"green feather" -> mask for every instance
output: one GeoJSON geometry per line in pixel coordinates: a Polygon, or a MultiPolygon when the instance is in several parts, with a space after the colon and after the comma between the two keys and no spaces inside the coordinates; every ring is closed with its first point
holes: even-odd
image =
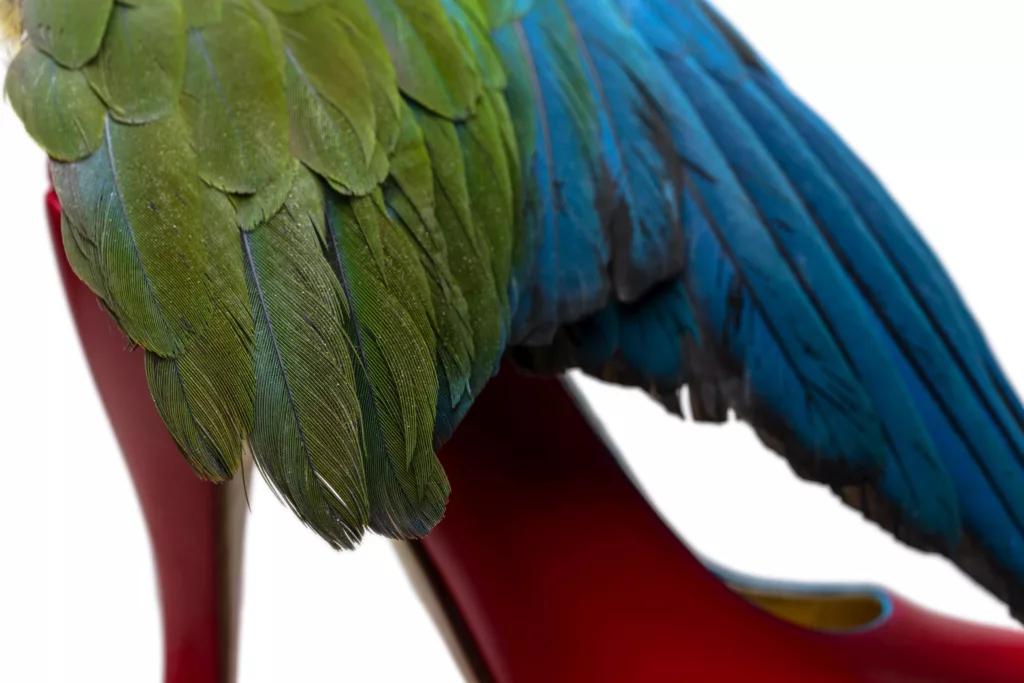
{"type": "Polygon", "coordinates": [[[243,194],[253,194],[273,184],[289,165],[289,136],[288,111],[283,88],[284,56],[277,27],[268,23],[266,16],[244,0],[224,0],[222,22],[189,32],[186,77],[181,103],[194,135],[201,178],[222,191],[243,194]]]}
{"type": "Polygon", "coordinates": [[[72,268],[97,294],[131,340],[145,349],[149,390],[170,433],[197,474],[213,481],[228,480],[249,450],[274,491],[313,529],[335,547],[355,546],[366,528],[394,538],[420,538],[442,518],[450,488],[434,452],[434,443],[496,370],[508,333],[511,259],[522,194],[519,150],[502,92],[507,80],[488,32],[521,5],[498,0],[185,0],[25,0],[28,39],[5,85],[16,111],[53,160],[53,179],[64,210],[61,232],[72,268]]]}
{"type": "Polygon", "coordinates": [[[465,169],[474,223],[486,233],[482,244],[489,251],[491,264],[499,302],[505,317],[505,327],[510,326],[507,288],[502,285],[510,281],[512,269],[512,235],[508,228],[513,222],[517,211],[510,174],[513,170],[509,164],[498,118],[500,110],[496,110],[490,97],[484,97],[476,116],[458,127],[465,160],[465,169]]]}
{"type": "Polygon", "coordinates": [[[376,136],[386,155],[392,152],[400,134],[403,101],[398,88],[396,75],[388,50],[364,0],[333,0],[341,5],[342,15],[347,26],[350,38],[362,61],[371,90],[371,96],[377,124],[376,136]]]}
{"type": "Polygon", "coordinates": [[[473,370],[472,364],[475,351],[469,309],[462,291],[455,281],[446,258],[438,258],[434,249],[429,246],[436,236],[437,226],[428,227],[411,201],[396,188],[392,187],[388,193],[388,204],[396,213],[394,221],[407,232],[414,242],[421,265],[426,274],[430,298],[429,322],[437,339],[437,354],[448,378],[448,399],[454,405],[470,392],[470,380],[473,370]]]}
{"type": "Polygon", "coordinates": [[[421,536],[441,519],[450,488],[433,452],[434,404],[437,393],[433,341],[426,318],[429,295],[423,273],[403,236],[387,218],[377,198],[369,197],[346,202],[339,199],[331,201],[328,240],[328,251],[349,301],[357,331],[354,354],[364,373],[363,411],[368,417],[366,428],[371,526],[377,532],[397,539],[421,536]]]}
{"type": "Polygon", "coordinates": [[[263,227],[242,234],[243,251],[255,326],[255,365],[256,387],[254,426],[250,443],[254,457],[270,484],[304,522],[335,547],[353,547],[360,539],[369,517],[360,433],[360,410],[348,348],[340,287],[321,251],[309,214],[323,214],[322,197],[318,207],[302,203],[309,195],[294,191],[282,210],[263,227]]]}
{"type": "Polygon", "coordinates": [[[185,26],[181,5],[175,0],[151,0],[136,7],[115,6],[99,55],[84,70],[92,86],[108,106],[113,117],[126,123],[144,123],[169,114],[177,104],[184,78],[186,53],[185,26]]]}
{"type": "Polygon", "coordinates": [[[313,9],[300,14],[279,16],[286,48],[286,87],[292,134],[292,148],[295,154],[312,169],[327,178],[338,190],[347,194],[367,194],[383,181],[387,173],[387,156],[377,154],[376,123],[371,89],[363,63],[352,41],[340,11],[333,3],[324,3],[313,9]]]}
{"type": "Polygon", "coordinates": [[[508,170],[508,176],[512,194],[511,205],[513,209],[511,230],[506,226],[511,253],[510,259],[513,264],[523,264],[523,251],[526,240],[525,216],[522,210],[524,203],[524,185],[523,170],[515,127],[504,93],[489,89],[486,94],[494,108],[496,121],[500,132],[508,170]]]}
{"type": "Polygon", "coordinates": [[[500,90],[506,86],[505,72],[499,55],[490,38],[485,13],[474,0],[460,0],[452,8],[452,17],[460,39],[465,49],[471,52],[473,59],[480,69],[485,87],[500,90]]]}
{"type": "Polygon", "coordinates": [[[28,132],[52,158],[63,161],[72,161],[86,157],[96,151],[102,142],[105,111],[103,104],[90,87],[88,81],[80,71],[69,71],[59,66],[48,56],[30,44],[26,44],[20,51],[11,64],[5,80],[5,90],[14,110],[24,123],[28,132]]]}
{"type": "Polygon", "coordinates": [[[174,358],[163,358],[152,352],[145,354],[148,383],[158,409],[176,442],[193,468],[202,477],[217,482],[229,480],[241,465],[242,441],[252,428],[255,381],[252,358],[254,326],[233,210],[226,198],[207,188],[207,243],[210,265],[206,284],[215,307],[207,325],[187,342],[184,349],[174,358]]]}
{"type": "Polygon", "coordinates": [[[113,0],[23,0],[22,13],[23,25],[30,41],[38,49],[50,55],[62,66],[71,69],[79,68],[92,59],[99,51],[113,6],[113,0]]]}
{"type": "Polygon", "coordinates": [[[379,27],[390,54],[401,89],[409,97],[436,114],[452,119],[463,119],[471,115],[480,96],[482,84],[479,69],[469,58],[438,0],[366,0],[379,27]]]}
{"type": "Polygon", "coordinates": [[[319,5],[322,6],[331,0],[261,0],[265,6],[277,13],[290,14],[296,14],[308,11],[319,5]]]}
{"type": "Polygon", "coordinates": [[[312,225],[321,245],[325,243],[327,222],[324,190],[318,176],[301,164],[296,164],[293,182],[289,195],[290,199],[290,205],[293,211],[302,210],[301,216],[312,225]]]}
{"type": "Polygon", "coordinates": [[[95,269],[102,281],[107,303],[131,338],[159,355],[174,356],[189,336],[205,325],[211,302],[203,283],[208,261],[203,236],[210,204],[195,173],[195,159],[187,142],[187,132],[177,116],[142,126],[123,125],[108,119],[102,148],[82,162],[53,165],[54,182],[68,216],[77,226],[89,226],[92,241],[99,246],[95,269]],[[152,173],[153,159],[160,159],[160,173],[152,173]]]}
{"type": "Polygon", "coordinates": [[[407,445],[407,455],[411,462],[414,452],[424,452],[433,457],[432,447],[437,389],[437,379],[433,368],[436,355],[436,338],[431,323],[434,313],[427,275],[418,257],[417,248],[409,234],[391,219],[383,202],[382,193],[378,191],[373,197],[354,201],[353,206],[365,236],[376,230],[381,247],[378,269],[380,286],[393,296],[395,303],[404,309],[405,315],[399,317],[400,322],[408,327],[408,335],[388,336],[389,349],[396,359],[406,353],[413,340],[421,357],[407,356],[406,361],[413,359],[420,362],[405,363],[403,370],[410,378],[411,393],[417,397],[408,404],[417,417],[418,424],[414,442],[407,445]]]}
{"type": "Polygon", "coordinates": [[[102,299],[106,298],[103,279],[97,271],[97,246],[87,231],[74,224],[65,211],[61,213],[61,225],[62,241],[70,266],[77,276],[95,293],[102,299]]]}
{"type": "MultiPolygon", "coordinates": [[[[397,146],[391,159],[391,178],[403,194],[407,196],[420,215],[423,221],[431,224],[435,223],[434,173],[431,159],[425,143],[423,133],[417,121],[417,117],[410,106],[404,104],[402,111],[400,134],[397,146]]],[[[431,231],[431,238],[443,240],[442,234],[431,231]]]]}
{"type": "Polygon", "coordinates": [[[198,28],[219,22],[222,18],[223,4],[223,0],[183,0],[183,10],[186,21],[189,27],[198,28]]]}
{"type": "Polygon", "coordinates": [[[487,6],[492,4],[492,0],[455,0],[446,3],[446,8],[452,16],[453,22],[458,23],[468,18],[479,24],[484,31],[489,31],[490,27],[490,19],[487,6]]]}
{"type": "Polygon", "coordinates": [[[296,174],[300,165],[297,161],[291,160],[287,168],[269,185],[254,195],[228,195],[236,211],[237,223],[242,230],[252,230],[267,221],[280,210],[292,189],[296,174]]]}
{"type": "Polygon", "coordinates": [[[434,182],[430,159],[419,127],[411,110],[406,106],[401,137],[391,161],[393,182],[388,185],[385,192],[386,203],[395,211],[395,221],[402,226],[411,237],[426,275],[431,299],[430,320],[437,337],[438,354],[449,379],[449,397],[452,404],[457,404],[469,389],[469,380],[472,370],[473,343],[468,308],[463,293],[454,280],[449,268],[447,244],[435,218],[434,182]]]}
{"type": "Polygon", "coordinates": [[[251,345],[252,321],[247,331],[218,308],[214,313],[206,329],[194,338],[177,358],[163,358],[151,352],[146,352],[146,374],[149,387],[157,408],[175,441],[195,472],[205,479],[217,482],[229,481],[241,465],[242,440],[251,427],[253,397],[255,390],[252,363],[249,355],[238,351],[251,345]]]}
{"type": "Polygon", "coordinates": [[[504,313],[501,308],[488,246],[484,242],[484,235],[474,221],[471,206],[464,162],[456,125],[425,112],[418,119],[431,160],[434,173],[437,222],[444,234],[448,250],[449,265],[455,281],[466,297],[475,353],[471,383],[472,392],[477,393],[494,373],[501,350],[504,313]]]}

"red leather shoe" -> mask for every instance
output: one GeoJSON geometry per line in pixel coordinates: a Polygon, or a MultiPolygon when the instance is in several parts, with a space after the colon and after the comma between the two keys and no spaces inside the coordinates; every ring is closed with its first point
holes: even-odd
{"type": "MultiPolygon", "coordinates": [[[[501,683],[619,683],[675,681],[717,682],[1002,683],[1024,680],[1024,632],[987,628],[933,614],[881,589],[791,586],[757,581],[708,569],[684,545],[645,500],[572,393],[558,381],[533,379],[506,370],[488,386],[441,456],[454,489],[446,519],[421,543],[403,545],[402,552],[431,606],[471,679],[501,683]],[[510,429],[504,415],[529,405],[534,414],[510,429]]],[[[238,484],[220,488],[197,481],[179,454],[148,397],[141,354],[127,351],[127,342],[87,288],[72,274],[60,246],[60,207],[52,192],[47,204],[63,280],[86,354],[142,503],[157,564],[164,623],[166,683],[231,683],[235,671],[240,557],[244,509],[238,484]]]]}
{"type": "Polygon", "coordinates": [[[503,683],[573,681],[592,683],[668,681],[795,681],[881,683],[1001,683],[1024,680],[1024,632],[995,629],[948,618],[926,611],[880,588],[788,586],[710,570],[699,561],[649,505],[570,390],[557,381],[528,378],[507,370],[492,381],[441,455],[453,489],[447,518],[423,541],[414,546],[411,565],[429,579],[426,600],[435,610],[479,680],[503,683]],[[509,429],[506,415],[530,405],[532,415],[509,429]]]}
{"type": "Polygon", "coordinates": [[[150,398],[145,378],[142,352],[129,350],[129,343],[91,291],[73,273],[61,247],[60,205],[53,191],[47,197],[47,208],[62,279],[85,353],[141,503],[151,541],[157,573],[163,621],[166,683],[228,683],[235,679],[242,540],[245,516],[244,492],[239,481],[221,488],[198,480],[187,465],[166,430],[150,398]]]}

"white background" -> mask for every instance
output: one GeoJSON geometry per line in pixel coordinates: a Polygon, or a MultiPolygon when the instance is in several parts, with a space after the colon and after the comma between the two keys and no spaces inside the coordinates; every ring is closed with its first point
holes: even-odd
{"type": "MultiPolygon", "coordinates": [[[[161,677],[162,653],[152,565],[137,503],[85,367],[60,289],[43,216],[44,161],[6,104],[0,107],[0,431],[3,451],[0,478],[0,681],[151,683],[161,677]]],[[[721,8],[807,100],[824,115],[883,178],[948,265],[1015,385],[1024,387],[1024,326],[1020,323],[1024,218],[1024,40],[1024,2],[1007,0],[718,0],[721,8]]],[[[942,561],[904,549],[842,506],[823,489],[797,481],[780,459],[765,451],[744,427],[700,427],[674,420],[639,394],[584,381],[585,390],[657,505],[694,547],[736,570],[792,579],[877,581],[941,611],[995,624],[1010,625],[1004,609],[942,561]]],[[[240,683],[293,680],[458,681],[457,671],[409,587],[388,544],[373,537],[357,553],[334,554],[297,524],[260,483],[254,494],[247,549],[240,683]]]]}

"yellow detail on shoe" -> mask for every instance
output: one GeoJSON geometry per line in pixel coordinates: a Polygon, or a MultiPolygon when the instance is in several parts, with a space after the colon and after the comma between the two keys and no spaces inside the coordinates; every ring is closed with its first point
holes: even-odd
{"type": "Polygon", "coordinates": [[[844,632],[860,630],[871,625],[883,615],[886,609],[878,598],[868,593],[832,594],[807,594],[779,592],[730,585],[731,590],[777,618],[808,629],[832,632],[844,632]]]}

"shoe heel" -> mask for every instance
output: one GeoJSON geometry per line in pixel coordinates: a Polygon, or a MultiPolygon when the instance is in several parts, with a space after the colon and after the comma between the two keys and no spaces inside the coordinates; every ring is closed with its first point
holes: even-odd
{"type": "Polygon", "coordinates": [[[157,572],[163,624],[165,659],[165,683],[233,683],[236,677],[243,537],[246,507],[242,478],[221,486],[204,483],[193,474],[162,423],[148,392],[141,351],[129,351],[129,344],[95,296],[72,272],[62,249],[59,202],[52,192],[47,199],[48,216],[62,280],[85,354],[132,479],[145,516],[157,572]]]}

